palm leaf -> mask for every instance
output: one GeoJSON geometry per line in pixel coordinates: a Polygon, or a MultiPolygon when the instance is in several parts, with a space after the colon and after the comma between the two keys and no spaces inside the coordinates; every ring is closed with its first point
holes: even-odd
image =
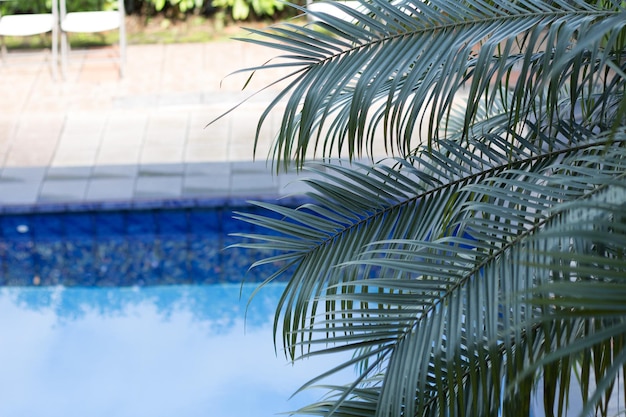
{"type": "MultiPolygon", "coordinates": [[[[280,267],[266,282],[287,275],[289,282],[277,308],[275,327],[290,360],[350,349],[355,356],[311,381],[308,387],[339,370],[356,365],[359,373],[352,384],[333,388],[333,395],[299,411],[306,414],[359,416],[530,415],[530,397],[543,384],[544,411],[564,416],[574,371],[579,373],[581,393],[588,401],[583,409],[605,415],[615,380],[626,367],[623,296],[626,271],[625,207],[626,187],[625,12],[619,2],[545,1],[465,2],[449,0],[422,2],[361,1],[358,10],[340,6],[353,22],[318,13],[319,23],[304,27],[288,24],[249,41],[284,50],[283,61],[267,67],[293,65],[295,78],[279,96],[289,98],[272,157],[281,166],[294,160],[300,168],[312,147],[324,157],[344,152],[351,158],[373,150],[375,135],[382,131],[386,149],[400,157],[373,165],[320,163],[302,165],[316,175],[302,205],[296,208],[257,202],[269,215],[239,213],[239,218],[269,229],[268,235],[241,235],[253,241],[239,244],[279,252],[254,266],[281,260],[294,268],[280,267]],[[465,105],[457,97],[464,87],[465,105]]],[[[278,101],[274,101],[260,120],[259,127],[278,101]]]]}
{"type": "MultiPolygon", "coordinates": [[[[454,105],[460,88],[467,87],[469,100],[465,113],[465,125],[470,125],[477,115],[481,101],[491,106],[506,86],[512,88],[515,97],[505,104],[511,126],[530,115],[540,119],[559,112],[559,93],[564,85],[577,84],[571,92],[571,102],[585,102],[590,99],[589,87],[604,81],[604,74],[615,74],[611,67],[625,68],[620,56],[615,54],[625,44],[622,33],[626,20],[626,12],[618,1],[594,5],[581,0],[569,2],[539,1],[499,1],[497,5],[486,1],[435,0],[427,2],[404,0],[391,4],[386,0],[363,1],[357,9],[345,8],[358,23],[350,23],[330,15],[322,14],[323,21],[306,26],[284,24],[242,40],[285,51],[279,62],[267,64],[265,68],[292,66],[292,80],[279,96],[288,98],[273,156],[278,165],[287,166],[292,159],[300,166],[311,146],[325,158],[334,153],[344,153],[351,158],[372,151],[376,135],[383,131],[386,149],[401,156],[407,155],[422,143],[429,143],[443,135],[439,130],[454,105]],[[328,31],[329,35],[320,34],[319,28],[328,31]],[[537,97],[545,98],[537,106],[537,97]],[[419,127],[422,122],[425,126],[421,133],[419,127]]],[[[259,122],[259,130],[272,109],[279,104],[278,99],[269,106],[259,122]]],[[[584,106],[585,116],[596,109],[584,106]]]]}
{"type": "MultiPolygon", "coordinates": [[[[466,152],[479,146],[471,140],[463,143],[441,141],[442,151],[429,150],[411,165],[363,167],[361,172],[323,164],[328,182],[316,181],[307,197],[314,201],[294,210],[263,203],[264,207],[284,215],[282,221],[254,219],[257,223],[282,232],[286,222],[297,221],[296,231],[309,227],[310,233],[295,232],[307,242],[301,251],[290,251],[298,266],[278,310],[283,314],[284,341],[291,356],[327,353],[326,343],[362,351],[361,362],[386,363],[387,367],[377,415],[402,413],[433,414],[463,407],[468,414],[493,413],[503,404],[501,394],[488,388],[498,381],[497,386],[518,387],[506,398],[528,398],[533,388],[531,376],[521,383],[518,377],[537,353],[529,353],[545,335],[535,325],[544,312],[510,296],[528,292],[546,280],[533,277],[548,263],[544,254],[529,256],[527,240],[542,231],[568,203],[593,196],[599,184],[625,180],[615,174],[623,171],[626,137],[620,137],[571,138],[572,145],[559,150],[513,149],[520,159],[509,159],[507,149],[490,148],[489,157],[466,152]],[[467,379],[483,382],[461,396],[450,396],[441,404],[441,392],[465,392],[467,379]],[[419,167],[428,166],[430,158],[448,162],[426,176],[419,167]],[[506,350],[508,359],[494,367],[494,353],[506,350]],[[333,213],[323,221],[307,222],[310,214],[333,213]],[[461,154],[464,164],[455,163],[451,156],[461,154]],[[405,184],[421,184],[410,194],[405,184]],[[415,403],[406,403],[407,396],[419,395],[415,403]],[[469,328],[466,321],[470,316],[474,321],[469,328]]],[[[518,410],[517,404],[504,402],[506,410],[518,410]]],[[[340,410],[344,401],[338,401],[333,409],[340,410]]],[[[271,249],[281,249],[269,241],[271,249]]]]}

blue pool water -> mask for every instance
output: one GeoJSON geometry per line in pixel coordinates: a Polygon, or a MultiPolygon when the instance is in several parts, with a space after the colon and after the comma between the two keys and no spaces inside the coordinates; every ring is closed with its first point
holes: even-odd
{"type": "Polygon", "coordinates": [[[253,286],[244,285],[244,299],[239,298],[240,286],[232,284],[108,288],[18,287],[5,288],[0,291],[0,327],[2,331],[0,342],[0,416],[93,417],[197,417],[269,417],[295,408],[317,398],[322,392],[310,391],[289,400],[290,395],[305,381],[330,365],[327,360],[303,362],[296,366],[288,365],[282,355],[275,355],[271,334],[271,318],[282,284],[270,287],[253,300],[244,326],[245,301],[253,286]]]}
{"type": "Polygon", "coordinates": [[[263,289],[248,306],[249,296],[264,274],[245,272],[253,254],[222,249],[233,241],[227,234],[248,226],[231,222],[232,208],[191,208],[172,210],[158,210],[20,214],[0,216],[1,244],[0,332],[0,416],[93,417],[197,417],[268,417],[302,406],[323,395],[324,391],[307,391],[290,399],[291,394],[304,382],[332,366],[332,359],[307,360],[292,367],[280,352],[275,352],[272,337],[273,312],[284,284],[279,282],[263,289]]]}
{"type": "MultiPolygon", "coordinates": [[[[170,209],[54,211],[0,215],[0,417],[270,417],[310,403],[320,398],[325,391],[309,390],[290,398],[294,391],[311,378],[327,370],[344,357],[310,359],[290,366],[281,352],[275,352],[272,335],[273,313],[285,284],[279,282],[266,287],[248,304],[250,294],[267,274],[266,270],[246,271],[251,261],[265,254],[239,249],[223,249],[238,240],[228,234],[254,230],[251,226],[232,220],[233,210],[252,210],[248,207],[214,206],[170,209]]],[[[350,381],[354,375],[348,373],[326,382],[339,383],[350,381]]],[[[583,406],[571,395],[571,410],[579,410],[583,406]]],[[[624,404],[623,394],[616,403],[624,404]]]]}

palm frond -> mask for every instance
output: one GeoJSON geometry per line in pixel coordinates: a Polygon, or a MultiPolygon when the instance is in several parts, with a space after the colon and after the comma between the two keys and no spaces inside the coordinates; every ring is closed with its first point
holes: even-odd
{"type": "MultiPolygon", "coordinates": [[[[318,22],[302,27],[287,23],[248,41],[283,50],[283,61],[266,67],[293,66],[293,80],[279,96],[288,100],[272,156],[279,167],[294,160],[300,167],[312,148],[324,157],[346,153],[349,160],[365,152],[372,156],[380,132],[387,152],[400,156],[373,165],[317,163],[303,165],[316,175],[302,205],[296,208],[257,202],[269,215],[240,213],[239,218],[269,229],[267,235],[240,235],[251,240],[238,245],[273,250],[276,255],[256,262],[254,266],[285,262],[266,282],[287,275],[289,281],[277,308],[275,327],[290,360],[337,351],[354,351],[354,357],[312,380],[306,388],[339,370],[356,365],[359,372],[351,385],[333,388],[333,395],[299,411],[314,415],[382,416],[530,416],[530,399],[542,384],[543,408],[548,414],[565,415],[569,393],[577,374],[586,412],[607,415],[615,379],[626,370],[626,217],[626,11],[619,1],[485,1],[433,0],[429,2],[360,0],[358,9],[338,6],[354,20],[349,22],[328,14],[317,14],[318,22]]],[[[260,120],[259,127],[278,101],[274,101],[260,120]]]]}
{"type": "MultiPolygon", "coordinates": [[[[361,0],[359,8],[344,10],[355,17],[355,24],[322,12],[322,20],[303,27],[288,22],[243,40],[284,51],[277,61],[251,70],[289,66],[293,67],[292,80],[279,96],[288,100],[273,154],[275,162],[287,166],[292,159],[300,166],[312,147],[324,157],[344,153],[350,158],[372,152],[376,135],[383,134],[386,149],[401,156],[410,155],[420,144],[427,143],[445,135],[439,129],[462,95],[469,97],[465,110],[466,126],[475,119],[481,102],[491,105],[509,88],[513,91],[512,100],[505,102],[511,126],[530,115],[538,119],[557,114],[559,110],[558,93],[564,85],[576,84],[570,101],[590,104],[582,108],[582,120],[588,120],[589,113],[595,110],[589,88],[607,82],[604,77],[616,76],[615,68],[624,72],[624,57],[617,52],[624,46],[622,31],[626,21],[626,11],[618,1],[610,1],[594,4],[580,0],[568,2],[525,0],[491,2],[485,1],[460,2],[456,0],[413,1],[361,0]],[[536,103],[538,97],[545,97],[541,103],[536,103]],[[594,25],[600,19],[603,25],[594,25]]],[[[269,106],[259,122],[259,130],[272,108],[279,103],[278,99],[269,106]]]]}
{"type": "MultiPolygon", "coordinates": [[[[375,364],[369,371],[386,368],[377,415],[433,415],[461,408],[471,416],[503,409],[519,411],[517,403],[504,399],[529,397],[535,386],[533,375],[520,382],[519,376],[547,343],[555,343],[553,332],[541,333],[536,325],[545,312],[524,299],[510,299],[549,281],[550,275],[542,272],[549,263],[544,254],[530,256],[528,240],[547,232],[547,226],[574,202],[588,200],[599,188],[615,182],[623,186],[626,134],[598,136],[581,128],[569,132],[568,144],[552,141],[553,147],[537,148],[526,140],[500,147],[494,136],[487,136],[492,146],[484,147],[484,140],[438,141],[439,149],[425,149],[423,154],[397,165],[360,166],[360,171],[333,165],[318,165],[317,173],[327,180],[310,182],[313,191],[306,196],[312,201],[294,210],[263,203],[264,208],[280,213],[282,219],[241,216],[303,243],[298,246],[282,246],[269,239],[263,243],[274,249],[288,249],[288,256],[297,266],[278,308],[276,332],[281,328],[278,318],[282,314],[283,341],[291,358],[328,352],[327,344],[359,351],[358,362],[375,364]],[[506,360],[496,356],[504,351],[506,360]]],[[[339,411],[352,391],[347,391],[331,410],[339,411]]],[[[622,255],[616,275],[622,273],[624,260],[622,255]]]]}

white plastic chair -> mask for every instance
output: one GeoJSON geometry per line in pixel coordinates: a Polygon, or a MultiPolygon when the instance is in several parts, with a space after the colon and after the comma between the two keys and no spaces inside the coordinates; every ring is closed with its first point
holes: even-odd
{"type": "Polygon", "coordinates": [[[25,37],[51,33],[51,70],[53,78],[57,78],[58,52],[58,21],[57,0],[52,0],[52,7],[51,13],[35,14],[27,14],[5,15],[0,17],[0,33],[1,53],[3,62],[7,61],[8,52],[4,40],[4,36],[19,37],[25,37]]]}
{"type": "MultiPolygon", "coordinates": [[[[354,18],[350,15],[334,5],[337,3],[343,3],[344,5],[357,10],[361,4],[357,0],[337,1],[317,1],[307,0],[307,9],[317,13],[325,13],[349,22],[353,22],[354,18]]],[[[320,20],[317,16],[307,15],[308,21],[316,21],[320,20]]]]}
{"type": "Polygon", "coordinates": [[[65,0],[60,0],[60,7],[61,54],[61,64],[62,72],[65,78],[67,68],[67,64],[71,50],[68,37],[68,33],[97,33],[115,30],[119,30],[119,55],[117,59],[119,63],[120,76],[123,76],[124,72],[126,44],[124,0],[118,0],[118,11],[85,11],[67,12],[66,7],[65,0]]]}

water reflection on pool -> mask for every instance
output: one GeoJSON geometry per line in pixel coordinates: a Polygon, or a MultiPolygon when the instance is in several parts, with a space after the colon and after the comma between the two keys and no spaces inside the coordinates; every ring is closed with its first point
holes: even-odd
{"type": "Polygon", "coordinates": [[[315,399],[324,392],[311,390],[288,401],[294,390],[307,380],[332,365],[327,358],[302,362],[294,366],[288,364],[281,353],[275,354],[271,335],[272,317],[283,284],[275,284],[265,289],[251,303],[244,327],[244,317],[248,296],[256,284],[242,286],[235,284],[142,287],[74,287],[5,287],[0,290],[0,370],[0,416],[126,417],[158,416],[263,417],[291,410],[315,399]]]}

